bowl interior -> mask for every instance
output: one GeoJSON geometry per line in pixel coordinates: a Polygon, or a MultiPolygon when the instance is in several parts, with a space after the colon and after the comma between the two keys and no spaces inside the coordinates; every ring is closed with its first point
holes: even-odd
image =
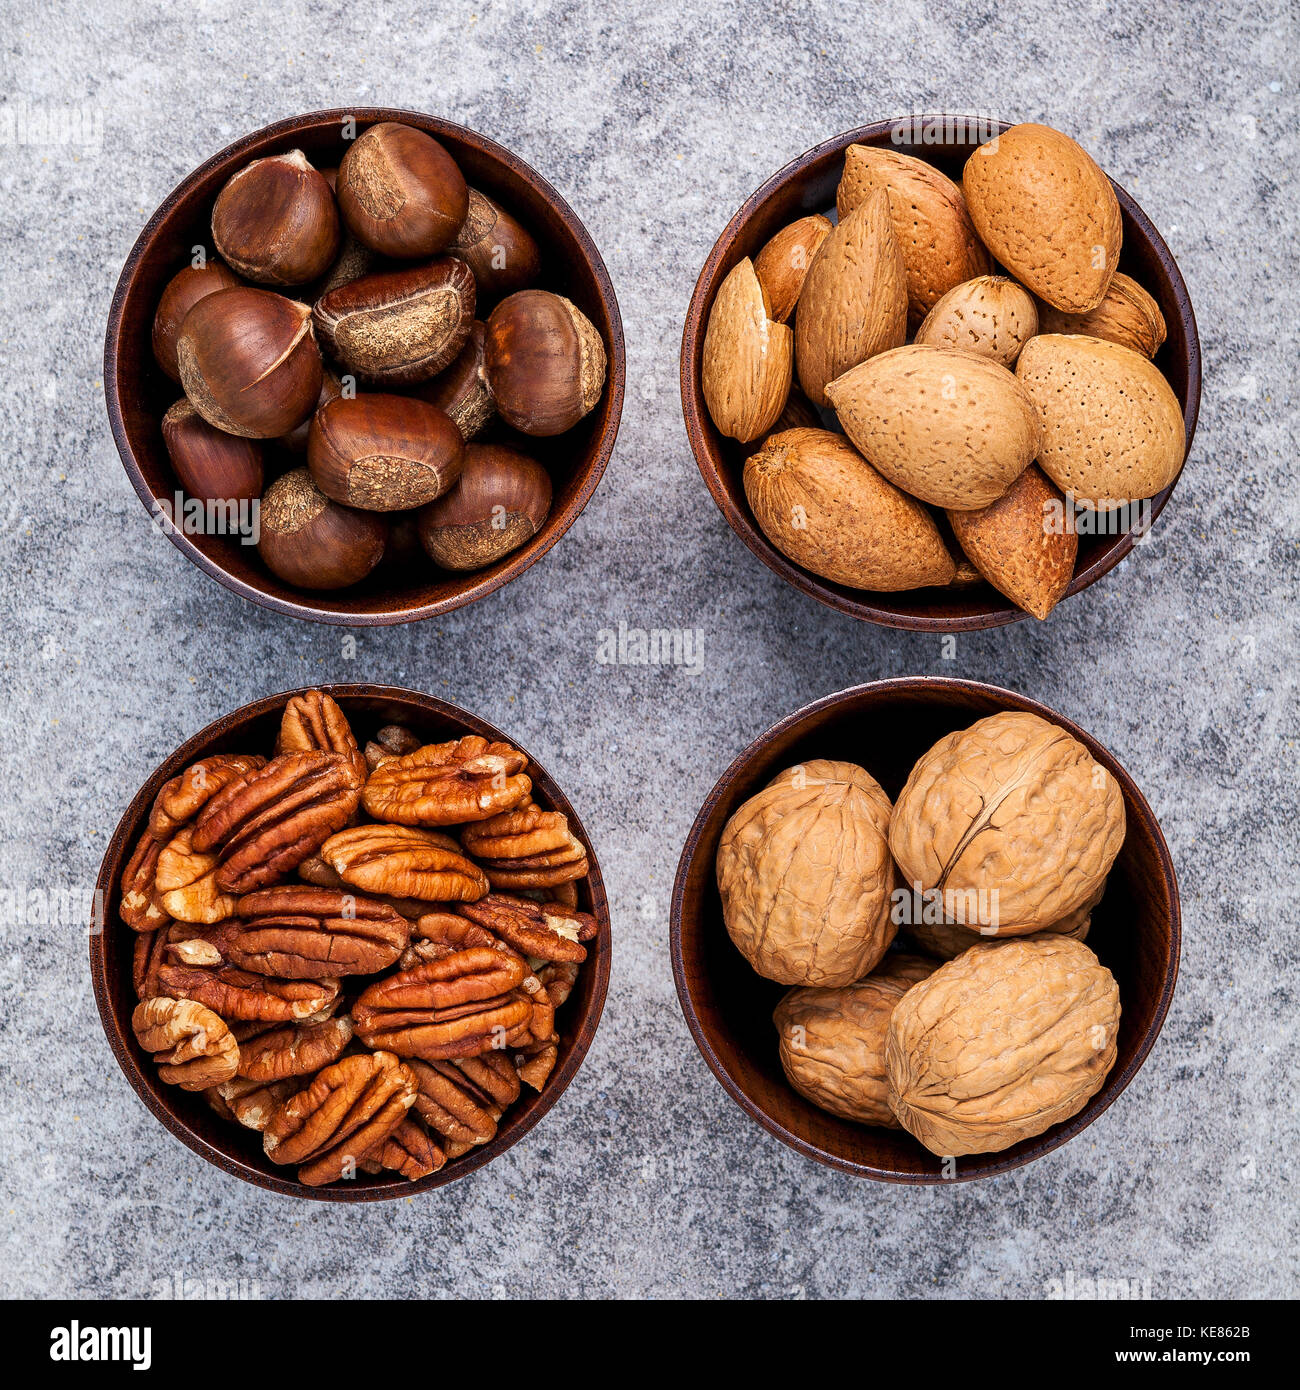
{"type": "Polygon", "coordinates": [[[1134,1076],[1158,1034],[1172,994],[1178,964],[1179,914],[1175,873],[1160,831],[1142,795],[1113,757],[1085,732],[1039,704],[995,687],[934,679],[879,682],[826,698],[774,726],[736,759],[710,795],[694,824],[679,867],[673,898],[671,946],[678,991],[689,1026],[708,1063],[728,1091],[754,1119],[804,1154],[858,1175],[907,1183],[976,1178],[1019,1166],[1067,1141],[1110,1104],[1134,1076]],[[917,759],[943,735],[1004,709],[1029,710],[1070,730],[1119,781],[1126,802],[1127,834],[1086,941],[1117,979],[1122,1007],[1117,1061],[1102,1088],[1072,1120],[999,1153],[961,1157],[953,1173],[942,1173],[940,1161],[904,1132],[854,1124],[811,1105],[788,1084],[781,1067],[771,1014],[786,989],[757,975],[732,943],[724,925],[714,866],[721,832],[733,812],[784,768],[816,757],[851,761],[863,765],[895,800],[917,759]]]}
{"type": "MultiPolygon", "coordinates": [[[[795,160],[751,196],[724,231],[707,260],[690,303],[683,341],[681,383],[684,416],[696,460],[713,496],[733,529],[759,558],[802,591],[840,611],[892,626],[925,630],[973,630],[1017,621],[1027,615],[985,582],[960,591],[932,588],[888,594],[857,590],[819,578],[790,561],[768,541],[754,519],[743,490],[743,464],[751,448],[720,434],[711,421],[701,390],[704,331],[719,286],[738,261],[755,255],[775,232],[800,217],[819,212],[832,215],[846,147],[858,143],[891,149],[927,160],[960,185],[962,167],[979,142],[977,131],[956,123],[942,129],[942,143],[896,143],[897,123],[890,120],[845,133],[795,160]]],[[[1200,395],[1200,351],[1194,316],[1181,273],[1160,235],[1129,195],[1115,184],[1123,220],[1123,244],[1119,269],[1141,283],[1157,300],[1166,321],[1167,337],[1154,362],[1165,373],[1184,411],[1188,450],[1194,434],[1200,395]]],[[[1133,538],[1128,533],[1080,537],[1076,569],[1068,593],[1078,593],[1119,562],[1133,548],[1133,538]]],[[[1151,500],[1151,521],[1160,513],[1175,483],[1151,500]]]]}
{"type": "MultiPolygon", "coordinates": [[[[570,803],[547,772],[530,758],[529,771],[538,803],[565,812],[576,834],[589,847],[590,875],[578,884],[579,906],[596,917],[600,929],[571,997],[558,1012],[559,1054],[555,1069],[541,1094],[525,1088],[519,1100],[507,1111],[493,1140],[450,1162],[437,1173],[415,1182],[361,1173],[351,1182],[315,1188],[297,1182],[294,1169],[273,1165],[263,1153],[260,1134],[217,1117],[202,1097],[163,1083],[151,1058],[139,1046],[130,1025],[137,999],[131,977],[135,935],[118,917],[121,871],[137,841],[159,787],[198,759],[219,752],[267,752],[273,746],[285,702],[295,691],[261,700],[229,715],[195,735],[160,766],[135,796],[114,833],[101,867],[96,902],[102,904],[105,929],[92,932],[90,946],[92,980],[104,1029],[119,1065],[148,1108],[185,1144],[230,1174],[281,1193],[323,1200],[358,1201],[403,1197],[448,1183],[486,1164],[525,1134],[553,1105],[578,1070],[600,1020],[610,972],[609,918],[604,890],[593,847],[570,803]]],[[[362,744],[386,723],[402,723],[428,741],[443,741],[469,734],[512,741],[493,726],[433,697],[385,687],[321,686],[339,701],[362,744]]]]}
{"type": "MultiPolygon", "coordinates": [[[[525,438],[496,421],[480,438],[513,443],[548,467],[555,488],[551,513],[536,537],[486,569],[462,575],[439,571],[417,549],[416,564],[404,564],[395,546],[365,582],[339,592],[310,592],[283,583],[261,563],[255,548],[234,537],[166,532],[177,546],[211,575],[242,595],[296,616],[356,624],[405,621],[444,612],[489,593],[544,554],[570,526],[595,489],[613,446],[621,410],[624,370],[622,331],[616,299],[599,253],[573,211],[542,177],[499,145],[465,128],[423,114],[377,109],[321,112],[280,123],[243,139],[207,161],[171,193],[143,230],[124,268],[111,309],[106,341],[105,388],[115,438],[129,475],[147,507],[157,498],[171,502],[179,486],[162,440],[160,418],[183,393],[155,364],[151,347],[152,322],[162,289],[200,246],[213,250],[209,220],[212,203],[228,177],[251,160],[298,148],[318,167],[337,166],[348,145],[342,135],[344,119],[355,119],[357,132],[380,120],[396,120],[420,128],[440,140],[456,160],[469,183],[498,201],[530,230],[541,247],[543,268],[536,286],[562,294],[580,306],[600,332],[609,356],[607,385],[599,406],[570,432],[551,439],[525,438]]],[[[268,477],[304,459],[268,450],[268,477]]],[[[483,300],[476,314],[485,318],[493,301],[483,300]]]]}

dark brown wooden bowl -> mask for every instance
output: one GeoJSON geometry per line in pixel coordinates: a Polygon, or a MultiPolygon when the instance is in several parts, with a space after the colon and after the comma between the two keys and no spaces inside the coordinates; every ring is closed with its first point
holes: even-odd
{"type": "MultiPolygon", "coordinates": [[[[1028,615],[985,582],[966,589],[930,588],[888,594],[855,589],[820,578],[792,562],[767,539],[752,515],[743,488],[743,464],[751,449],[718,433],[709,415],[701,390],[704,333],[718,288],[740,259],[754,256],[777,230],[804,215],[833,211],[846,148],[853,143],[887,147],[926,159],[960,184],[962,164],[978,143],[976,118],[934,116],[920,119],[946,122],[947,139],[940,144],[896,145],[892,137],[900,121],[883,121],[841,134],[803,154],[762,185],[742,206],[719,237],[700,274],[686,314],[680,363],[682,409],[692,449],[708,489],[734,531],[766,565],[801,591],[845,614],[888,626],[927,631],[975,630],[1014,622],[1028,615]]],[[[1201,369],[1199,338],[1190,299],[1175,260],[1159,234],[1131,196],[1115,184],[1123,220],[1123,246],[1119,269],[1141,283],[1157,299],[1167,324],[1168,338],[1155,358],[1183,407],[1187,439],[1186,452],[1190,452],[1199,408],[1201,369]]],[[[1119,563],[1133,548],[1136,538],[1127,532],[1101,537],[1080,536],[1076,570],[1067,594],[1079,593],[1119,563]]],[[[1152,524],[1172,493],[1177,479],[1150,501],[1152,524]]],[[[1008,123],[982,123],[986,132],[1009,129],[1008,123]]]]}
{"type": "MultiPolygon", "coordinates": [[[[568,800],[548,772],[530,757],[529,770],[538,803],[563,812],[589,851],[590,874],[577,884],[580,907],[595,916],[599,929],[572,995],[558,1013],[559,1057],[543,1092],[525,1091],[503,1118],[495,1138],[417,1182],[359,1172],[353,1181],[317,1187],[297,1182],[292,1168],[277,1167],[264,1156],[260,1135],[216,1116],[201,1096],[162,1082],[151,1058],[139,1047],[130,1024],[137,1000],[132,980],[133,932],[119,921],[120,877],[161,785],[200,758],[219,752],[268,752],[273,746],[285,702],[299,691],[287,691],[254,702],[220,718],[193,736],[160,765],[135,795],[112,836],[99,872],[89,949],[92,983],[104,1031],[120,1068],[148,1109],[183,1143],[228,1174],[280,1194],[324,1201],[355,1202],[407,1197],[450,1183],[490,1163],[531,1129],[557,1101],[579,1069],[599,1025],[610,976],[610,923],[605,893],[594,847],[568,800]]],[[[362,744],[383,724],[402,723],[430,742],[472,734],[513,743],[509,736],[483,720],[435,697],[396,687],[360,684],[320,686],[341,704],[362,744]]]]}
{"type": "Polygon", "coordinates": [[[670,946],[678,994],[689,1029],[708,1064],[732,1099],[776,1137],[809,1157],[855,1175],[901,1183],[929,1183],[991,1176],[1017,1168],[1055,1149],[1087,1127],[1128,1085],[1151,1050],[1165,1018],[1177,976],[1180,946],[1180,907],[1173,863],[1155,817],[1128,773],[1096,739],[1057,713],[1033,700],[994,686],[962,680],[921,677],[881,681],[848,689],[808,705],[771,727],[738,755],[712,789],[691,829],[678,868],[671,905],[670,946]],[[1087,943],[1116,977],[1122,1002],[1117,1060],[1103,1086],[1076,1117],[1001,1152],[959,1158],[951,1178],[942,1175],[939,1160],[905,1132],[851,1123],[810,1104],[788,1084],[781,1067],[772,1013],[786,988],[757,975],[726,934],[715,876],[715,857],[722,830],[733,812],[784,768],[816,757],[854,761],[865,767],[895,800],[917,759],[944,735],[1001,710],[1030,711],[1070,731],[1120,784],[1125,802],[1127,833],[1101,902],[1094,912],[1087,943]]]}
{"type": "Polygon", "coordinates": [[[152,321],[163,287],[200,244],[211,248],[210,209],[225,180],[251,160],[299,147],[320,168],[338,164],[347,146],[341,134],[343,119],[354,118],[358,132],[377,121],[401,121],[431,134],[446,146],[471,184],[497,200],[524,222],[542,248],[543,271],[537,286],[564,294],[587,314],[602,336],[608,355],[608,380],[600,405],[573,430],[551,439],[516,439],[520,446],[547,467],[555,487],[552,509],[540,531],[528,543],[487,568],[464,575],[440,571],[420,555],[419,572],[409,578],[386,560],[361,584],[331,593],[302,590],[281,581],[262,563],[254,547],[224,536],[189,536],[168,527],[165,533],[186,557],[233,592],[273,610],[309,620],[360,626],[409,622],[444,613],[489,594],[528,568],[567,532],[596,489],[615,443],[622,408],[625,377],[624,341],[616,296],[600,255],[582,223],[558,192],[524,161],[481,134],[436,117],[397,109],[365,108],[316,112],[279,122],[239,140],[205,162],[169,194],[141,232],[125,264],[112,301],[105,340],[104,384],[111,429],[129,479],[152,516],[160,499],[170,501],[179,486],[161,437],[160,418],[183,392],[156,365],[151,348],[152,321]]]}

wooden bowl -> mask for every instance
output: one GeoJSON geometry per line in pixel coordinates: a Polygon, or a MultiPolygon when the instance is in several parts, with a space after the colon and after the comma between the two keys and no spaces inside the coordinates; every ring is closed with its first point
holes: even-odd
{"type": "Polygon", "coordinates": [[[233,592],[275,611],[315,621],[361,626],[407,622],[442,614],[491,593],[528,568],[566,533],[595,491],[615,443],[623,401],[625,360],[621,321],[614,291],[600,254],[579,219],[553,187],[521,159],[480,134],[440,118],[402,110],[367,108],[312,113],[282,121],[245,137],[209,159],[172,191],[147,223],[126,261],[112,301],[105,340],[104,381],[110,423],[126,472],[146,508],[156,517],[159,500],[170,503],[179,486],[160,433],[161,416],[183,393],[157,366],[151,350],[152,321],[163,287],[201,243],[211,250],[210,211],[217,193],[231,175],[252,160],[298,148],[319,167],[337,166],[348,145],[340,136],[344,119],[355,119],[357,131],[379,121],[400,121],[433,135],[449,150],[471,185],[489,194],[522,220],[542,248],[543,271],[537,286],[561,293],[580,306],[600,332],[608,354],[607,384],[600,403],[575,429],[551,439],[524,439],[498,425],[495,437],[515,443],[546,466],[555,486],[552,510],[536,537],[489,567],[463,575],[441,571],[419,554],[418,572],[408,579],[388,558],[361,584],[339,591],[305,591],[280,581],[262,562],[255,547],[226,536],[187,535],[168,526],[165,533],[186,557],[233,592]]]}
{"type": "Polygon", "coordinates": [[[776,1137],[811,1158],[855,1175],[906,1184],[964,1180],[1004,1173],[1048,1153],[1086,1128],[1126,1088],[1152,1048],[1168,1010],[1178,971],[1181,915],[1174,867],[1154,814],[1126,771],[1100,743],[1070,721],[1035,701],[994,686],[962,680],[921,677],[880,681],[848,689],[808,705],[771,727],[737,756],[712,790],[691,829],[677,872],[671,908],[670,943],[678,995],[688,1026],[705,1059],[732,1099],[776,1137]],[[1070,731],[1120,784],[1125,802],[1127,834],[1086,941],[1117,979],[1122,1007],[1116,1062],[1103,1086],[1078,1115],[1042,1134],[998,1153],[960,1157],[954,1175],[943,1177],[939,1160],[905,1132],[851,1123],[814,1106],[788,1085],[781,1066],[772,1013],[786,988],[757,975],[732,943],[723,923],[714,862],[722,830],[734,811],[783,769],[819,757],[861,763],[895,800],[917,759],[944,735],[1001,710],[1030,711],[1070,731]]]}
{"type": "MultiPolygon", "coordinates": [[[[256,701],[220,718],[189,739],[158,767],[132,799],[110,841],[98,877],[89,952],[92,981],[103,1028],[119,1066],[148,1109],[182,1142],[226,1173],[277,1193],[324,1201],[355,1202],[407,1197],[452,1182],[484,1166],[517,1142],[553,1107],[578,1070],[596,1033],[610,976],[610,928],[606,896],[594,849],[568,799],[544,768],[530,758],[528,770],[538,803],[566,814],[575,833],[589,848],[590,873],[578,885],[579,907],[595,916],[599,929],[572,995],[556,1015],[560,1039],[557,1064],[542,1093],[524,1087],[520,1099],[508,1109],[493,1140],[452,1161],[435,1174],[415,1182],[386,1175],[357,1174],[353,1181],[316,1187],[297,1182],[293,1169],[276,1166],[264,1156],[260,1134],[218,1117],[201,1096],[161,1082],[156,1065],[136,1041],[130,1022],[137,1000],[131,975],[135,933],[119,921],[120,875],[138,839],[159,787],[197,760],[218,752],[270,752],[286,701],[299,691],[289,691],[256,701]]],[[[429,741],[444,741],[470,734],[512,742],[506,733],[447,702],[410,690],[369,684],[321,686],[343,706],[362,745],[383,724],[402,723],[429,741]]]]}
{"type": "MultiPolygon", "coordinates": [[[[792,562],[767,539],[753,517],[743,489],[743,462],[753,448],[721,435],[713,425],[702,395],[702,362],[705,331],[718,287],[738,261],[756,255],[769,238],[790,222],[814,212],[832,213],[847,146],[855,143],[890,148],[924,158],[960,184],[962,164],[978,143],[976,118],[935,116],[920,119],[944,123],[945,142],[912,146],[893,141],[899,121],[882,121],[837,136],[794,160],[760,187],[732,218],[713,248],[698,279],[686,316],[680,363],[682,410],[694,455],[709,490],[733,530],[762,561],[798,589],[842,613],[884,625],[926,631],[976,630],[1014,622],[1028,615],[986,582],[964,589],[933,588],[887,593],[854,589],[822,579],[792,562]]],[[[1188,453],[1191,447],[1199,407],[1201,372],[1199,338],[1188,293],[1174,258],[1153,225],[1125,190],[1114,184],[1123,219],[1123,246],[1119,269],[1139,282],[1158,300],[1169,335],[1154,360],[1167,377],[1184,411],[1188,453]]],[[[1136,538],[1127,532],[1106,536],[1080,536],[1076,569],[1067,593],[1079,593],[1119,563],[1133,548],[1136,538]]],[[[1171,494],[1177,479],[1150,501],[1153,524],[1171,494]]],[[[1010,128],[1007,123],[982,122],[985,135],[1010,128]]]]}

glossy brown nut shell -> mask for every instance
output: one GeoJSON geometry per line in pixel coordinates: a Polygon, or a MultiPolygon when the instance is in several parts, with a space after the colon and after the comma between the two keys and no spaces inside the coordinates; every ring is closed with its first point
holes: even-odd
{"type": "Polygon", "coordinates": [[[281,286],[302,285],[326,273],[339,251],[341,231],[336,202],[327,182],[298,149],[254,161],[232,176],[217,195],[212,214],[212,236],[220,254],[241,275],[256,282],[281,286]]]}
{"type": "Polygon", "coordinates": [[[495,414],[495,406],[487,380],[485,361],[486,325],[476,319],[471,325],[467,340],[454,362],[431,380],[416,387],[414,394],[447,413],[466,441],[472,440],[495,414]]]}
{"type": "Polygon", "coordinates": [[[152,346],[155,359],[166,374],[178,384],[181,379],[176,349],[176,342],[185,316],[198,300],[219,290],[238,287],[241,283],[238,276],[220,260],[211,257],[203,266],[186,266],[169,281],[159,301],[152,328],[152,346]]]}
{"type": "Polygon", "coordinates": [[[263,488],[263,450],[259,441],[227,433],[212,426],[200,415],[188,398],[181,398],[163,417],[161,428],[167,451],[179,481],[187,494],[200,500],[250,500],[261,495],[263,488]]]}
{"type": "Polygon", "coordinates": [[[552,483],[544,467],[522,453],[502,445],[467,445],[458,484],[444,495],[421,510],[418,523],[421,542],[431,558],[443,568],[460,571],[477,569],[492,563],[521,546],[537,534],[549,513],[552,497],[552,483]]]}
{"type": "Polygon", "coordinates": [[[472,188],[468,194],[468,212],[451,250],[471,267],[481,295],[489,296],[505,295],[526,287],[536,279],[540,271],[540,253],[536,242],[522,224],[492,199],[472,188]]]}
{"type": "Polygon", "coordinates": [[[272,482],[262,501],[259,553],[270,569],[285,582],[307,589],[336,589],[358,583],[374,569],[384,554],[388,525],[378,514],[340,506],[318,489],[307,468],[299,468],[272,482]]]}

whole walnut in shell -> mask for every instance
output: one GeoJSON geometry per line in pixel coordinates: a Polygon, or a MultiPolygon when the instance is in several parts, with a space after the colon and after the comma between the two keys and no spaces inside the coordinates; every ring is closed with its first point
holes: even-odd
{"type": "Polygon", "coordinates": [[[900,1123],[932,1153],[947,1156],[1000,1151],[1074,1116],[1099,1089],[1116,1059],[1120,1003],[1116,981],[1087,946],[1067,938],[1011,941],[976,946],[944,965],[902,996],[889,1022],[885,1056],[889,1103],[900,1123]]]}
{"type": "Polygon", "coordinates": [[[876,971],[857,984],[833,989],[801,987],[788,992],[772,1014],[778,1033],[780,1059],[787,1078],[796,1091],[820,1108],[850,1120],[899,1129],[899,1124],[888,1104],[884,1057],[888,1025],[895,1006],[912,985],[924,979],[938,967],[934,962],[915,956],[889,952],[876,971]]]}
{"type": "Polygon", "coordinates": [[[1020,936],[1043,930],[1083,905],[1100,887],[1125,839],[1124,799],[1116,781],[1083,744],[1060,727],[1028,712],[1001,712],[942,738],[917,762],[895,806],[889,830],[890,847],[906,884],[941,895],[945,918],[977,928],[983,935],[1020,936]]]}
{"type": "Polygon", "coordinates": [[[889,910],[896,876],[887,841],[891,803],[881,787],[863,768],[847,761],[813,760],[786,770],[735,812],[722,832],[715,865],[725,923],[733,942],[759,974],[786,985],[840,986],[858,981],[880,961],[897,931],[889,910]]]}
{"type": "Polygon", "coordinates": [[[977,928],[940,921],[914,921],[902,928],[900,938],[929,956],[948,961],[977,944],[1016,940],[1036,940],[1054,937],[1066,937],[1079,941],[1085,941],[1090,929],[1092,911],[1103,896],[1105,886],[1104,882],[1084,905],[1042,930],[1025,937],[1003,937],[982,935],[977,928]]]}

